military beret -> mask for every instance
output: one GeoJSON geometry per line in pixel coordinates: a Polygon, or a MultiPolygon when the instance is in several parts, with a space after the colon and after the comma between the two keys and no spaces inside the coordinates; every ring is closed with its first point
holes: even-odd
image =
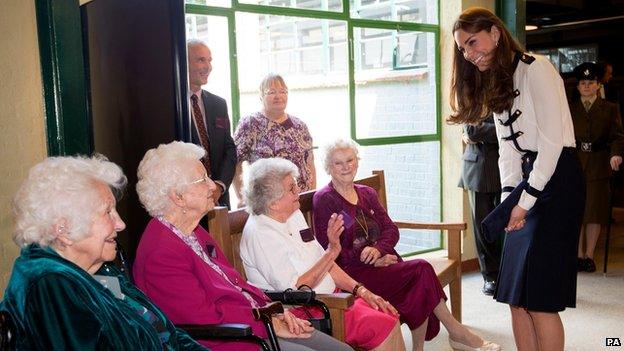
{"type": "Polygon", "coordinates": [[[585,80],[599,80],[600,70],[597,64],[590,62],[584,62],[576,67],[574,70],[574,74],[578,81],[585,80]]]}

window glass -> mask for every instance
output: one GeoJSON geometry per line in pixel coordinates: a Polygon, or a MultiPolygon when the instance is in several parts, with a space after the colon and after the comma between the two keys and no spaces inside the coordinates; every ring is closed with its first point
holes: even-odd
{"type": "Polygon", "coordinates": [[[231,0],[185,0],[185,4],[204,5],[210,6],[227,7],[231,7],[231,0]]]}
{"type": "Polygon", "coordinates": [[[240,0],[241,3],[263,5],[301,9],[323,10],[327,11],[338,12],[342,12],[343,9],[342,4],[342,0],[240,0]]]}
{"type": "Polygon", "coordinates": [[[434,34],[414,31],[399,31],[390,29],[362,28],[355,27],[354,31],[355,71],[355,101],[356,135],[358,139],[382,137],[435,134],[437,129],[436,125],[437,107],[436,93],[435,46],[434,34]]]}
{"type": "Polygon", "coordinates": [[[438,24],[438,15],[437,0],[350,0],[350,14],[352,18],[372,19],[381,20],[431,24],[438,24]]]}
{"type": "Polygon", "coordinates": [[[195,15],[186,15],[186,39],[198,39],[203,41],[207,44],[211,51],[212,57],[212,70],[208,78],[208,82],[202,88],[225,99],[227,103],[231,122],[232,120],[231,81],[230,74],[229,45],[228,37],[222,34],[227,33],[228,29],[227,18],[215,16],[195,15]]]}

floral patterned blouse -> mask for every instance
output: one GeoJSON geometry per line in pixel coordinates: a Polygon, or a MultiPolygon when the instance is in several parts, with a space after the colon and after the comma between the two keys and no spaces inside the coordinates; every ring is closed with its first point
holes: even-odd
{"type": "Polygon", "coordinates": [[[281,157],[292,162],[298,167],[300,175],[297,181],[302,192],[312,189],[312,170],[307,161],[308,157],[312,152],[312,138],[307,127],[304,122],[294,116],[288,115],[286,120],[281,123],[273,122],[261,112],[257,112],[243,118],[239,123],[234,135],[234,139],[237,149],[238,162],[246,161],[252,163],[261,158],[281,157]]]}

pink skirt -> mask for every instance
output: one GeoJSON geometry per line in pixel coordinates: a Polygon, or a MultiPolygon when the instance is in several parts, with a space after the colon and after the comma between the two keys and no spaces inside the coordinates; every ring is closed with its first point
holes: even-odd
{"type": "MultiPolygon", "coordinates": [[[[387,338],[398,321],[398,317],[381,312],[374,309],[364,300],[360,298],[356,298],[353,305],[345,311],[345,324],[346,342],[351,345],[357,346],[369,350],[378,346],[387,338]]],[[[288,310],[299,318],[306,319],[310,317],[304,312],[305,308],[315,318],[322,318],[323,314],[321,310],[315,307],[299,307],[288,310]]]]}

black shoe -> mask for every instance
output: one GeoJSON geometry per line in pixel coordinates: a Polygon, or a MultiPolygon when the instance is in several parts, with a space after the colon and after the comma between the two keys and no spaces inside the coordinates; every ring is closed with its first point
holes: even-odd
{"type": "Polygon", "coordinates": [[[494,281],[490,281],[486,280],[482,289],[482,291],[485,295],[492,296],[494,293],[496,289],[496,282],[494,281]]]}
{"type": "Polygon", "coordinates": [[[584,261],[586,262],[585,271],[588,272],[595,272],[596,270],[596,266],[594,261],[592,258],[588,258],[584,261]]]}
{"type": "Polygon", "coordinates": [[[587,267],[587,259],[583,258],[577,257],[577,270],[578,272],[582,272],[586,271],[587,267]]]}

